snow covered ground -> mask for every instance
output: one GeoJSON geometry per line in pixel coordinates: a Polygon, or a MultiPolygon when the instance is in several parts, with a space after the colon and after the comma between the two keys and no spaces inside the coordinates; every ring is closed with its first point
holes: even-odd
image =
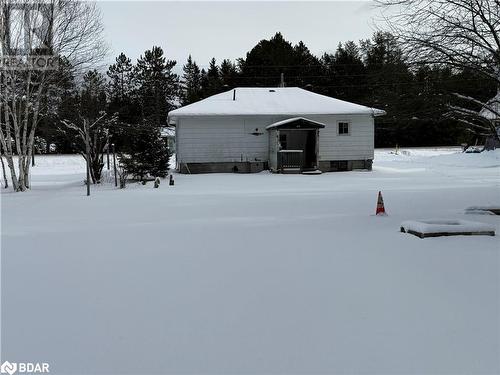
{"type": "Polygon", "coordinates": [[[40,156],[32,173],[34,190],[23,194],[4,192],[1,196],[2,262],[2,361],[48,362],[53,374],[288,374],[292,373],[313,374],[489,374],[500,373],[500,236],[448,237],[422,239],[398,231],[402,221],[424,219],[471,220],[493,225],[500,235],[500,216],[463,214],[466,207],[500,205],[500,151],[464,155],[453,149],[403,149],[399,155],[377,149],[373,172],[330,173],[317,176],[256,174],[175,175],[175,186],[130,185],[124,190],[115,190],[111,184],[93,188],[91,198],[85,196],[83,163],[79,156],[40,156]],[[382,190],[388,217],[373,217],[378,190],[382,190]]]}

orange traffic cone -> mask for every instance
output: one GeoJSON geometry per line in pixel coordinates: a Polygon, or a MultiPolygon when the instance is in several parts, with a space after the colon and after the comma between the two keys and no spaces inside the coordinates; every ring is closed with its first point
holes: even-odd
{"type": "Polygon", "coordinates": [[[383,199],[381,192],[382,191],[379,191],[378,196],[376,211],[376,215],[387,215],[386,211],[385,210],[383,199]]]}

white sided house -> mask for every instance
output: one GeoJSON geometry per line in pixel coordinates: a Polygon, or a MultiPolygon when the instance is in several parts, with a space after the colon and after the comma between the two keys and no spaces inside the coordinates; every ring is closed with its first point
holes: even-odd
{"type": "Polygon", "coordinates": [[[357,169],[371,169],[374,153],[374,116],[385,115],[384,111],[328,97],[298,88],[237,88],[169,112],[169,124],[176,126],[176,154],[177,170],[182,173],[228,172],[257,172],[268,169],[274,172],[337,171],[357,169]]]}

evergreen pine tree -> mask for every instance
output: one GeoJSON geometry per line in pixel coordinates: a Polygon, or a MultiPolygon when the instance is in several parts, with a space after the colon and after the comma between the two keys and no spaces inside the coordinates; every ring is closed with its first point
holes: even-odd
{"type": "Polygon", "coordinates": [[[130,143],[131,138],[128,133],[128,129],[132,126],[142,121],[142,114],[141,107],[136,94],[134,78],[134,67],[128,57],[122,52],[116,59],[115,64],[110,65],[107,72],[109,78],[108,87],[108,96],[109,100],[108,107],[108,111],[109,115],[117,114],[117,119],[120,126],[113,128],[111,134],[112,142],[118,150],[130,143]]]}
{"type": "Polygon", "coordinates": [[[175,102],[178,96],[179,86],[179,77],[171,71],[177,62],[165,59],[162,48],[154,46],[151,50],[145,51],[144,55],[139,58],[133,72],[136,88],[134,92],[134,97],[141,109],[140,120],[136,122],[135,126],[127,128],[127,135],[130,139],[130,143],[123,147],[120,154],[120,162],[128,174],[142,180],[147,176],[156,177],[166,177],[168,170],[169,153],[166,141],[160,136],[161,128],[166,126],[167,114],[171,109],[175,108],[175,102]]]}
{"type": "Polygon", "coordinates": [[[205,98],[210,95],[208,95],[208,78],[207,71],[203,68],[201,71],[200,75],[201,89],[201,94],[202,98],[205,98]]]}
{"type": "Polygon", "coordinates": [[[203,91],[205,96],[209,96],[222,92],[222,85],[220,77],[219,68],[216,63],[216,59],[212,58],[209,64],[209,68],[206,74],[206,80],[204,81],[205,87],[203,87],[203,91]]]}
{"type": "Polygon", "coordinates": [[[170,156],[166,141],[165,139],[161,137],[160,130],[151,124],[144,122],[139,126],[135,127],[130,134],[132,136],[131,147],[127,150],[119,154],[119,161],[122,168],[126,170],[128,175],[143,182],[146,177],[165,177],[168,173],[169,166],[168,165],[170,156]]]}
{"type": "Polygon", "coordinates": [[[236,66],[229,59],[225,59],[221,62],[220,69],[220,75],[221,85],[224,90],[228,90],[237,86],[237,80],[238,72],[236,66]]]}
{"type": "Polygon", "coordinates": [[[106,110],[106,81],[104,76],[96,70],[90,70],[83,77],[81,97],[80,111],[88,119],[90,123],[94,122],[97,118],[101,116],[102,112],[106,110]]]}
{"type": "Polygon", "coordinates": [[[141,104],[142,114],[143,118],[153,126],[160,127],[165,125],[167,114],[170,110],[175,108],[175,104],[178,94],[178,76],[171,71],[176,64],[176,61],[165,59],[162,48],[154,46],[151,50],[145,51],[144,55],[139,58],[134,71],[134,75],[137,85],[137,94],[141,104]]]}
{"type": "Polygon", "coordinates": [[[292,66],[289,71],[293,72],[292,77],[290,77],[289,82],[294,86],[313,89],[323,82],[318,78],[322,73],[322,71],[319,59],[313,55],[305,44],[301,40],[293,49],[294,54],[292,66]]]}
{"type": "Polygon", "coordinates": [[[122,103],[129,98],[133,89],[132,79],[133,67],[131,61],[123,52],[116,58],[116,63],[109,66],[107,73],[110,80],[109,84],[110,100],[115,102],[122,103]]]}
{"type": "Polygon", "coordinates": [[[191,55],[189,55],[187,62],[183,67],[182,86],[182,91],[181,95],[182,105],[187,105],[197,101],[201,99],[201,73],[199,68],[195,61],[193,61],[191,55]]]}
{"type": "Polygon", "coordinates": [[[268,87],[276,87],[280,82],[281,73],[284,73],[286,82],[289,87],[295,84],[291,79],[294,75],[295,56],[294,49],[291,43],[285,40],[282,34],[278,32],[270,40],[262,40],[246,54],[246,58],[239,61],[241,73],[244,80],[241,85],[245,86],[268,87]]]}
{"type": "Polygon", "coordinates": [[[334,55],[326,56],[323,57],[323,62],[326,66],[327,84],[328,87],[327,94],[340,99],[358,103],[362,102],[366,95],[365,89],[366,81],[366,71],[365,66],[362,60],[358,46],[353,41],[349,41],[344,44],[340,42],[334,55]]]}

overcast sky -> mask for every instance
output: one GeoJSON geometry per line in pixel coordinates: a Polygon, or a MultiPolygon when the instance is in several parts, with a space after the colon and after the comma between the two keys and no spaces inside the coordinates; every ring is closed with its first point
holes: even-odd
{"type": "Polygon", "coordinates": [[[169,59],[177,60],[179,70],[190,53],[201,67],[205,67],[213,56],[220,62],[224,57],[233,60],[243,56],[260,40],[269,38],[279,31],[294,44],[301,40],[317,55],[335,50],[338,42],[370,38],[374,31],[374,23],[373,18],[378,16],[379,12],[371,1],[275,2],[243,2],[233,1],[215,2],[209,1],[197,2],[145,1],[106,1],[97,3],[102,12],[106,38],[110,46],[109,62],[112,62],[117,54],[123,52],[135,61],[144,51],[155,45],[161,46],[169,59]]]}

